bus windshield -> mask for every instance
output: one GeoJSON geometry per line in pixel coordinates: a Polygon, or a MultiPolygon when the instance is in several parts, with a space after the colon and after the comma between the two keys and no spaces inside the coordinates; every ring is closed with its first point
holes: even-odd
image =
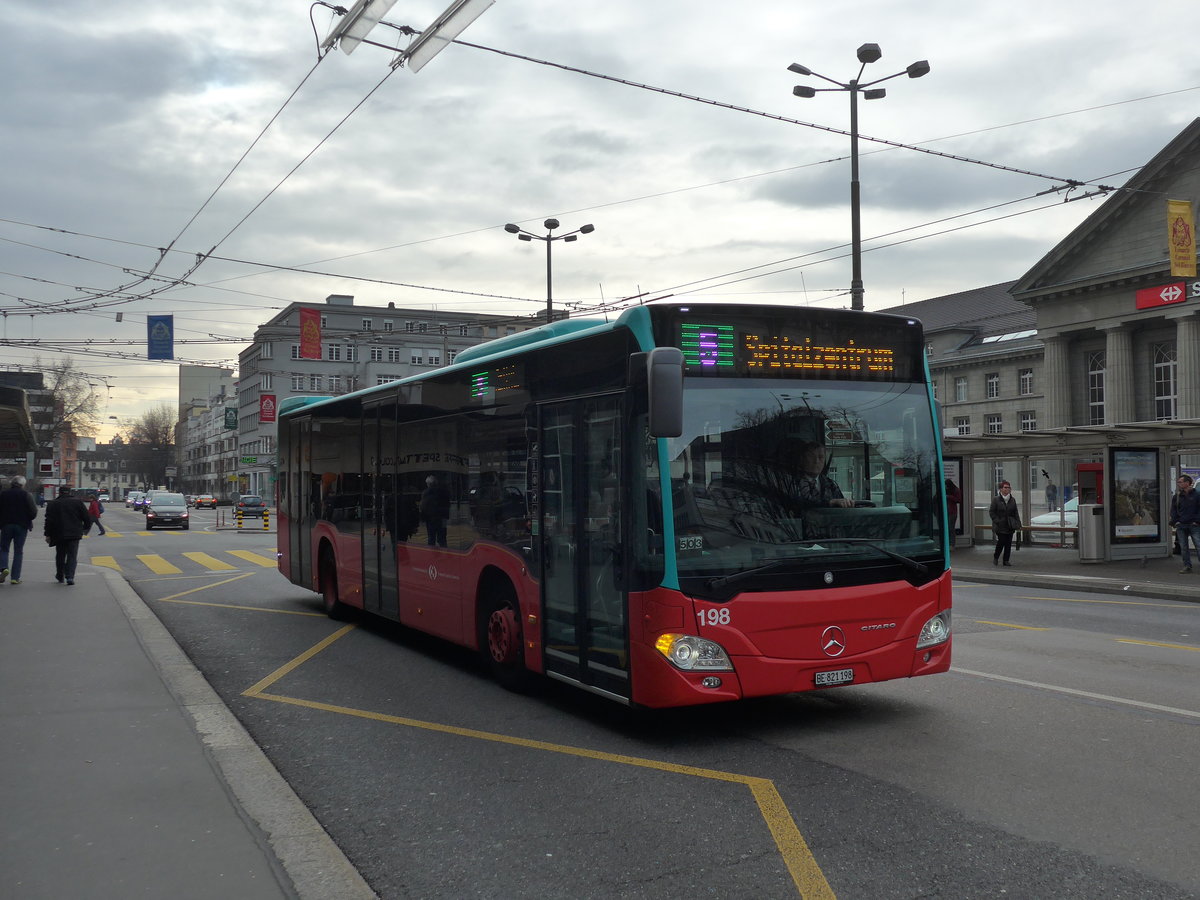
{"type": "Polygon", "coordinates": [[[680,579],[721,577],[780,560],[826,566],[835,560],[847,564],[901,557],[931,562],[941,571],[943,515],[937,469],[938,452],[927,390],[924,384],[689,378],[686,385],[683,435],[667,442],[677,564],[680,579]]]}

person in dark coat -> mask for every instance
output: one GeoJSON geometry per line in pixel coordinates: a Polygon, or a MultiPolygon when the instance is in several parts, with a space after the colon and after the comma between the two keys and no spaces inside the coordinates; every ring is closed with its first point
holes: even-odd
{"type": "Polygon", "coordinates": [[[953,536],[959,533],[958,524],[959,512],[962,501],[962,492],[951,479],[947,478],[945,482],[945,494],[949,534],[953,536]]]}
{"type": "Polygon", "coordinates": [[[440,484],[435,476],[431,475],[426,478],[426,487],[421,496],[419,510],[427,529],[427,545],[432,546],[447,546],[447,521],[450,510],[450,499],[448,490],[440,484]]]}
{"type": "Polygon", "coordinates": [[[1003,566],[1011,566],[1010,559],[1013,536],[1022,526],[1019,510],[1016,502],[1011,493],[1011,484],[1007,481],[1002,481],[997,494],[992,500],[989,511],[996,540],[994,555],[994,565],[999,564],[1003,555],[1003,566]]]}
{"type": "Polygon", "coordinates": [[[82,500],[74,496],[70,489],[63,488],[58,497],[47,504],[45,510],[44,533],[48,542],[55,547],[55,568],[56,580],[61,584],[74,585],[79,543],[94,522],[82,500]]]}
{"type": "Polygon", "coordinates": [[[9,488],[0,493],[0,584],[10,575],[10,546],[12,551],[11,568],[11,584],[21,583],[24,544],[27,536],[32,529],[38,510],[35,500],[24,488],[26,480],[23,476],[17,475],[12,477],[9,488]]]}

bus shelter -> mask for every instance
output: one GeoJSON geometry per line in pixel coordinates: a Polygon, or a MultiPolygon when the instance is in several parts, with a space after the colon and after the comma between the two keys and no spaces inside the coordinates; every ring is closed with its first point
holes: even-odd
{"type": "Polygon", "coordinates": [[[993,540],[988,509],[1001,481],[1009,481],[1020,508],[1023,528],[1017,539],[1023,543],[1062,548],[1079,553],[1082,560],[1097,561],[1170,556],[1175,539],[1168,523],[1170,502],[1178,475],[1187,473],[1200,483],[1200,419],[1076,426],[1007,434],[945,436],[946,475],[961,491],[955,546],[966,546],[993,540]]]}

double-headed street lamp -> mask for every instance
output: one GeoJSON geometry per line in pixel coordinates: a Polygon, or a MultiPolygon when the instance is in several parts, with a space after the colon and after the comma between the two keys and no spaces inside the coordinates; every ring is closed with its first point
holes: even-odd
{"type": "Polygon", "coordinates": [[[856,78],[846,83],[837,81],[797,63],[788,66],[788,71],[801,75],[818,77],[837,86],[832,88],[815,88],[807,86],[794,86],[793,95],[811,99],[817,92],[834,91],[847,91],[850,96],[851,122],[851,169],[852,265],[851,298],[853,310],[864,310],[861,259],[860,193],[858,165],[858,133],[857,100],[860,92],[866,100],[880,99],[886,96],[886,89],[871,87],[882,82],[905,74],[910,78],[920,78],[931,70],[928,61],[923,60],[912,63],[905,70],[865,83],[860,82],[866,65],[878,61],[882,54],[878,44],[868,43],[858,47],[857,57],[862,65],[856,78]]]}
{"type": "Polygon", "coordinates": [[[543,223],[548,233],[544,236],[533,234],[511,223],[504,226],[506,232],[517,235],[518,239],[524,241],[540,240],[546,243],[546,268],[547,296],[546,317],[547,323],[552,322],[552,269],[551,246],[554,241],[572,242],[577,240],[580,234],[589,234],[593,232],[595,227],[591,224],[587,224],[574,231],[558,235],[552,235],[553,230],[560,227],[560,222],[553,218],[548,218],[543,223]]]}

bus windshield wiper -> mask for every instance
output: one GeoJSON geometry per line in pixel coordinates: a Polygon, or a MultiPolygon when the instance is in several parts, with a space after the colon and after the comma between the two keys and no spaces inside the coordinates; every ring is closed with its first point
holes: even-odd
{"type": "Polygon", "coordinates": [[[869,539],[861,538],[827,538],[829,539],[811,540],[795,542],[809,547],[831,543],[858,545],[865,545],[899,562],[909,569],[923,575],[928,572],[928,566],[913,559],[893,551],[869,539]]]}

